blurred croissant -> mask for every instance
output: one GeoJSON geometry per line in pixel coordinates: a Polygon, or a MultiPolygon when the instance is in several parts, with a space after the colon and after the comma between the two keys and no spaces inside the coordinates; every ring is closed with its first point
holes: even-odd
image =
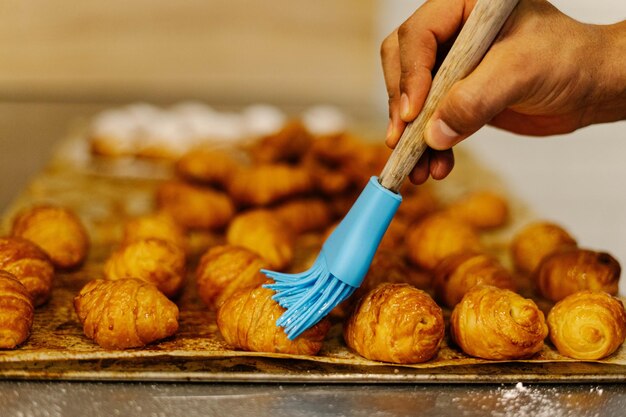
{"type": "Polygon", "coordinates": [[[25,341],[28,337],[33,323],[34,315],[34,308],[30,294],[24,285],[14,276],[8,272],[0,270],[0,349],[13,349],[25,341]]]}
{"type": "Polygon", "coordinates": [[[127,244],[122,246],[111,255],[106,262],[104,268],[105,277],[110,280],[115,280],[127,278],[135,278],[154,284],[165,296],[174,297],[182,287],[185,276],[185,254],[181,249],[169,242],[158,239],[146,239],[127,244]]]}
{"type": "Polygon", "coordinates": [[[503,226],[507,222],[509,215],[509,211],[508,204],[505,198],[496,193],[488,191],[481,191],[468,194],[456,201],[450,204],[446,209],[446,213],[452,216],[460,219],[479,229],[489,229],[503,226]]]}
{"type": "Polygon", "coordinates": [[[208,188],[185,183],[180,181],[166,181],[159,186],[156,193],[157,206],[163,211],[167,213],[182,227],[188,229],[219,229],[224,227],[231,219],[235,211],[234,206],[229,196],[224,193],[208,188]]]}
{"type": "Polygon", "coordinates": [[[283,270],[292,262],[294,255],[294,237],[292,232],[289,227],[268,210],[254,210],[238,215],[231,223],[227,231],[226,237],[229,244],[246,248],[262,256],[268,263],[271,269],[283,270]]]}
{"type": "Polygon", "coordinates": [[[275,293],[271,290],[258,286],[258,287],[239,290],[225,300],[218,311],[217,322],[220,332],[228,344],[236,348],[258,352],[281,353],[304,355],[316,355],[321,348],[326,335],[330,327],[330,322],[324,319],[293,340],[289,340],[281,327],[276,326],[276,321],[285,311],[278,303],[271,298],[275,293]]]}
{"type": "Polygon", "coordinates": [[[176,172],[179,176],[189,181],[203,184],[216,185],[222,188],[226,188],[231,178],[239,168],[239,164],[227,153],[223,151],[204,149],[194,149],[183,155],[177,162],[175,166],[176,172]]]}
{"type": "Polygon", "coordinates": [[[444,214],[437,213],[426,217],[414,225],[406,233],[407,257],[416,265],[424,269],[432,270],[445,258],[456,253],[479,250],[481,246],[478,235],[471,226],[462,221],[444,214]]]}
{"type": "Polygon", "coordinates": [[[312,191],[313,187],[313,182],[311,176],[308,171],[300,167],[295,167],[284,164],[270,164],[254,166],[247,169],[238,171],[236,175],[231,179],[228,190],[233,199],[240,204],[246,206],[263,206],[291,197],[312,191]]]}
{"type": "Polygon", "coordinates": [[[542,349],[548,330],[543,314],[532,300],[526,299],[510,290],[502,289],[486,285],[479,285],[471,289],[455,307],[450,318],[450,330],[453,341],[468,355],[493,360],[521,359],[530,357],[542,349]]]}
{"type": "Polygon", "coordinates": [[[14,219],[11,232],[12,235],[24,238],[33,242],[46,252],[55,266],[62,268],[69,268],[76,267],[84,261],[89,248],[89,239],[85,228],[79,219],[71,210],[61,207],[42,205],[21,211],[14,219]]]}
{"type": "Polygon", "coordinates": [[[208,307],[218,307],[233,293],[239,289],[262,284],[266,279],[265,275],[259,271],[263,268],[267,268],[267,263],[257,254],[245,248],[229,245],[212,246],[202,257],[196,272],[196,281],[199,296],[208,307]]]}
{"type": "Polygon", "coordinates": [[[515,235],[511,244],[511,252],[514,264],[516,269],[527,274],[532,274],[544,258],[550,254],[558,250],[575,247],[577,246],[577,242],[567,231],[557,224],[546,222],[537,222],[526,226],[515,235]]]}
{"type": "Polygon", "coordinates": [[[619,262],[608,253],[576,248],[570,248],[554,252],[543,259],[535,272],[535,278],[539,292],[544,297],[555,302],[581,290],[601,290],[613,295],[617,294],[621,268],[619,262]]]}
{"type": "Polygon", "coordinates": [[[310,199],[298,199],[285,202],[272,210],[275,215],[286,224],[297,234],[323,229],[329,225],[333,218],[332,212],[328,204],[323,199],[308,198],[310,199]]]}
{"type": "Polygon", "coordinates": [[[49,298],[51,293],[54,274],[54,268],[49,258],[45,252],[35,244],[28,240],[17,237],[7,237],[5,238],[0,238],[0,270],[4,270],[14,275],[26,288],[32,297],[34,305],[37,306],[44,304],[49,298]]]}
{"type": "Polygon", "coordinates": [[[170,215],[164,212],[160,212],[133,218],[125,223],[123,233],[122,245],[145,239],[154,238],[169,242],[184,250],[187,248],[186,238],[183,230],[174,220],[170,215]]]}
{"type": "Polygon", "coordinates": [[[444,335],[444,321],[442,311],[428,294],[407,284],[382,284],[370,292],[360,300],[344,328],[344,337],[346,344],[358,353],[368,359],[396,363],[417,363],[427,361],[436,355],[444,335]]]}
{"type": "Polygon", "coordinates": [[[105,349],[123,349],[144,346],[155,341],[172,335],[178,330],[178,307],[168,299],[153,285],[136,279],[125,279],[113,281],[96,279],[85,285],[74,299],[74,307],[82,325],[85,335],[105,349]]]}
{"type": "Polygon", "coordinates": [[[487,254],[475,252],[464,252],[445,258],[434,271],[434,279],[433,284],[437,300],[441,302],[450,308],[454,307],[470,289],[477,285],[491,285],[500,288],[515,290],[515,284],[511,275],[500,263],[497,259],[487,254]]]}
{"type": "Polygon", "coordinates": [[[623,343],[626,337],[626,313],[620,300],[602,291],[595,291],[588,290],[575,293],[558,302],[550,311],[547,318],[550,331],[550,339],[560,353],[569,357],[582,360],[595,360],[603,358],[615,352],[623,343]]]}

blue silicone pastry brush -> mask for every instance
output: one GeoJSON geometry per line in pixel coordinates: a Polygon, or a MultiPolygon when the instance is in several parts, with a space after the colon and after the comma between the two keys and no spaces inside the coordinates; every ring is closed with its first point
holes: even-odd
{"type": "Polygon", "coordinates": [[[276,326],[282,326],[289,339],[293,339],[325,317],[334,307],[350,296],[361,283],[369,268],[378,246],[402,199],[399,193],[400,187],[427,147],[423,137],[427,122],[433,114],[440,100],[450,89],[453,84],[466,76],[477,66],[519,0],[478,0],[475,6],[434,79],[423,108],[415,121],[408,125],[379,177],[372,177],[346,216],[325,242],[313,266],[305,272],[293,274],[262,270],[274,283],[264,285],[275,291],[273,298],[286,310],[276,322],[276,326]]]}

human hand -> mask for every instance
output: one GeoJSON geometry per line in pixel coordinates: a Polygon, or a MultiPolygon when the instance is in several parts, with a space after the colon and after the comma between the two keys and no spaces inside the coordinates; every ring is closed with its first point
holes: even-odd
{"type": "MultiPolygon", "coordinates": [[[[435,180],[446,177],[455,163],[451,148],[487,123],[517,133],[537,136],[567,133],[592,123],[611,121],[626,117],[626,61],[625,22],[608,26],[587,25],[571,19],[543,0],[521,0],[478,67],[464,79],[456,83],[442,101],[430,120],[425,132],[425,139],[430,148],[418,162],[410,177],[414,183],[422,183],[431,175],[435,180]]],[[[396,145],[407,123],[415,119],[429,92],[437,56],[458,32],[477,0],[429,0],[383,42],[381,52],[384,74],[389,97],[389,125],[386,141],[391,148],[396,145]]]]}

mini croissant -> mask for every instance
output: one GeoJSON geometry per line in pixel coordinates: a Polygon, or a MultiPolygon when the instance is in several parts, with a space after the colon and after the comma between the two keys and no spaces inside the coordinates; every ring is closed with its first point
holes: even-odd
{"type": "Polygon", "coordinates": [[[221,229],[231,220],[235,210],[232,202],[228,195],[210,188],[193,185],[178,181],[166,181],[159,186],[156,195],[157,206],[163,211],[169,214],[182,227],[188,229],[221,229]]]}
{"type": "Polygon", "coordinates": [[[491,285],[500,288],[515,290],[515,284],[511,275],[500,263],[497,259],[484,253],[470,252],[463,252],[445,258],[434,271],[434,288],[437,300],[450,308],[454,307],[470,289],[477,285],[491,285]]]}
{"type": "Polygon", "coordinates": [[[78,217],[70,210],[62,207],[42,205],[21,211],[16,217],[13,222],[11,234],[31,241],[36,244],[46,252],[55,266],[62,268],[70,268],[75,267],[82,263],[86,256],[89,248],[89,239],[85,228],[78,217]]]}
{"type": "Polygon", "coordinates": [[[34,313],[34,308],[30,294],[24,285],[14,276],[8,272],[0,270],[0,349],[13,349],[25,341],[28,337],[33,323],[34,313]]]}
{"type": "Polygon", "coordinates": [[[450,318],[450,330],[453,341],[468,355],[493,360],[500,360],[528,358],[541,350],[544,344],[544,340],[548,333],[548,329],[543,314],[532,300],[526,299],[512,291],[487,285],[480,285],[472,288],[455,307],[450,318]]]}
{"type": "Polygon", "coordinates": [[[187,246],[186,238],[183,230],[174,220],[170,215],[164,212],[156,213],[136,217],[126,222],[124,226],[122,244],[129,244],[136,241],[154,238],[170,242],[180,248],[184,250],[187,246]]]}
{"type": "Polygon", "coordinates": [[[35,244],[28,240],[17,237],[7,237],[5,238],[0,238],[0,270],[4,270],[13,274],[26,288],[32,296],[34,305],[37,306],[44,304],[50,296],[54,274],[54,267],[45,252],[35,244]]]}
{"type": "Polygon", "coordinates": [[[262,256],[268,263],[271,269],[283,270],[291,263],[294,257],[294,238],[293,233],[286,224],[277,218],[274,214],[269,211],[260,209],[243,213],[237,216],[231,223],[228,228],[226,237],[229,244],[244,247],[262,256]]]}
{"type": "Polygon", "coordinates": [[[565,250],[557,251],[545,257],[536,270],[535,277],[539,293],[546,298],[555,302],[581,290],[601,290],[613,295],[617,295],[621,268],[619,262],[608,253],[576,248],[570,248],[565,250]]]}
{"type": "Polygon", "coordinates": [[[561,354],[577,359],[586,360],[595,360],[603,358],[615,352],[623,343],[626,337],[626,313],[620,300],[602,291],[595,291],[588,290],[575,293],[558,302],[550,311],[547,318],[550,331],[550,339],[561,354]]]}
{"type": "Polygon", "coordinates": [[[324,319],[293,340],[289,340],[281,327],[276,326],[276,321],[285,311],[276,301],[272,300],[273,291],[259,286],[239,290],[225,300],[218,311],[217,322],[220,332],[228,344],[239,349],[259,352],[282,353],[304,355],[316,355],[321,348],[326,335],[330,327],[330,322],[324,319]]]}
{"type": "Polygon", "coordinates": [[[444,214],[433,214],[413,225],[406,234],[407,256],[415,265],[427,270],[432,270],[445,258],[456,253],[479,250],[481,246],[478,235],[470,225],[462,221],[444,214]]]}
{"type": "Polygon", "coordinates": [[[153,285],[136,279],[124,279],[113,281],[97,279],[92,281],[85,285],[74,299],[74,307],[81,323],[86,336],[94,341],[105,349],[121,349],[141,347],[160,339],[173,335],[178,329],[178,307],[168,299],[153,285]]]}
{"type": "Polygon", "coordinates": [[[577,242],[567,231],[557,224],[546,222],[537,222],[529,225],[518,232],[515,236],[511,244],[511,252],[514,264],[516,269],[527,274],[532,274],[544,258],[548,255],[558,250],[575,247],[577,246],[577,242]]]}
{"type": "Polygon", "coordinates": [[[263,268],[267,268],[267,263],[257,254],[245,248],[229,245],[214,246],[202,256],[196,272],[196,280],[199,296],[208,307],[218,307],[234,292],[239,289],[262,284],[267,278],[259,271],[263,268]]]}
{"type": "Polygon", "coordinates": [[[112,280],[128,278],[135,278],[154,284],[165,296],[174,297],[182,287],[185,276],[185,255],[183,250],[169,242],[158,239],[146,239],[127,244],[122,246],[112,254],[106,262],[104,268],[105,278],[112,280]]]}
{"type": "Polygon", "coordinates": [[[442,311],[428,294],[407,284],[382,284],[370,292],[360,300],[344,328],[344,338],[348,346],[367,359],[396,363],[417,363],[427,361],[436,355],[444,335],[444,321],[442,311]]]}

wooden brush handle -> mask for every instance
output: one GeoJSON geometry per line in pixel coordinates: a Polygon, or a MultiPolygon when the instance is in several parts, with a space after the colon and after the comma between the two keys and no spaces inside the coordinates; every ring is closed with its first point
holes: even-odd
{"type": "Polygon", "coordinates": [[[420,113],[414,121],[407,125],[396,147],[392,153],[379,177],[379,181],[382,186],[397,193],[405,180],[427,147],[424,138],[426,124],[432,116],[440,101],[447,93],[454,83],[468,75],[479,63],[519,0],[478,0],[474,8],[433,80],[429,94],[420,113]]]}

